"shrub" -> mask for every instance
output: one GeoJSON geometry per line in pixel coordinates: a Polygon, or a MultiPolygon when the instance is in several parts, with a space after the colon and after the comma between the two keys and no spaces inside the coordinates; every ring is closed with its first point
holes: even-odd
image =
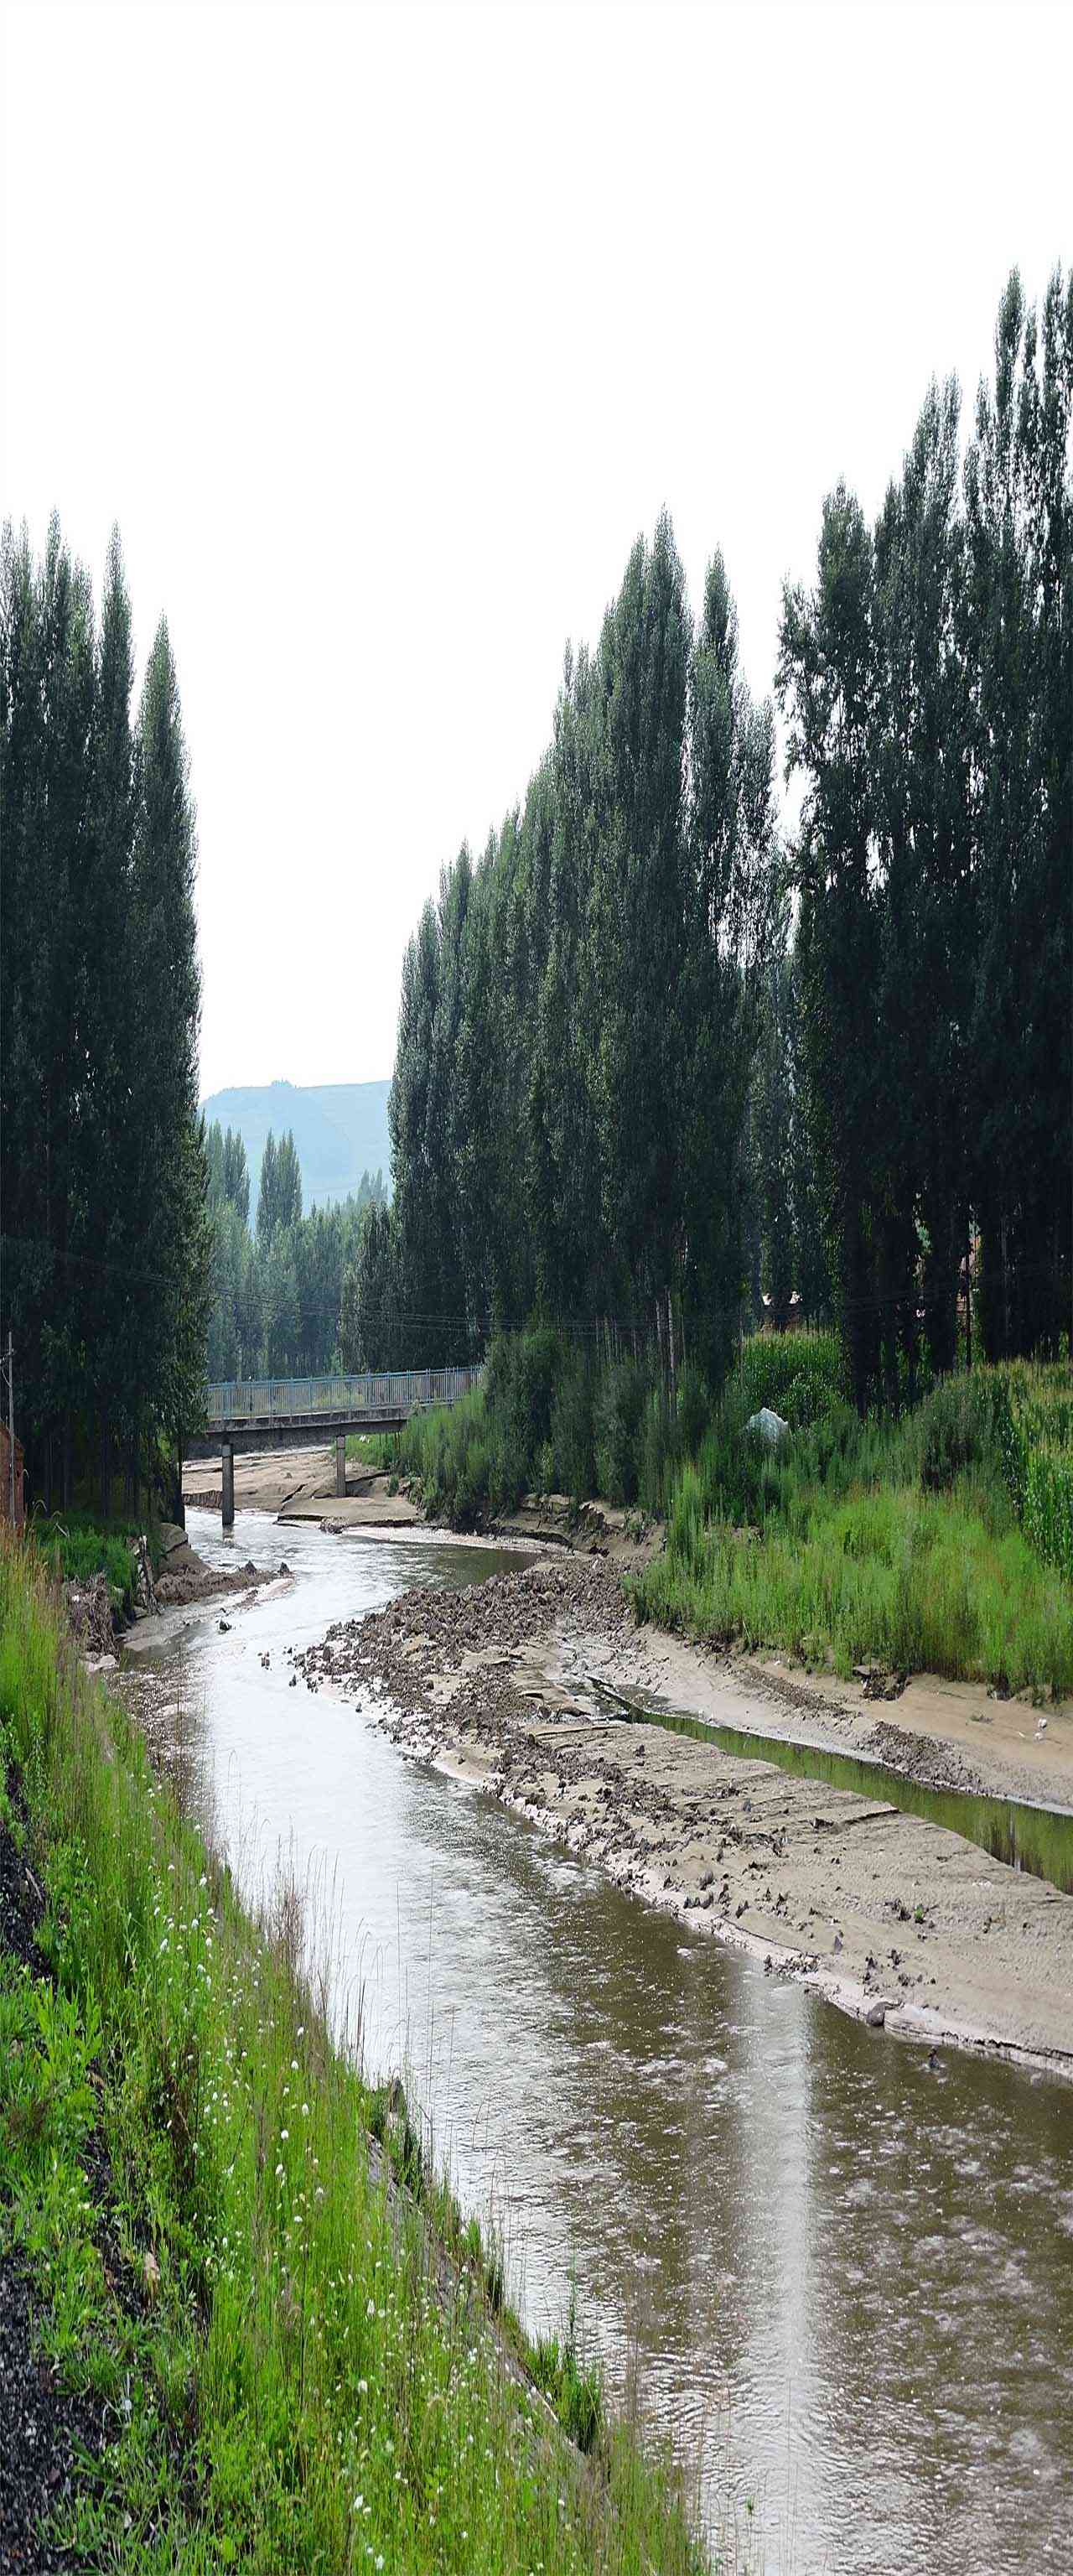
{"type": "Polygon", "coordinates": [[[1004,1470],[1014,1509],[1029,1541],[1044,1560],[1058,1568],[1067,1579],[1073,1581],[1073,1373],[1067,1364],[1043,1367],[1021,1363],[1002,1371],[1008,1406],[1004,1437],[1004,1470]]]}
{"type": "Polygon", "coordinates": [[[100,1572],[106,1573],[113,1608],[129,1619],[136,1604],[135,1566],[128,1541],[136,1534],[122,1526],[101,1527],[79,1512],[34,1523],[35,1537],[45,1559],[61,1579],[88,1586],[100,1572]]]}
{"type": "Polygon", "coordinates": [[[756,1334],[744,1343],[735,1377],[740,1385],[746,1416],[767,1406],[782,1416],[795,1431],[808,1425],[845,1398],[847,1392],[842,1347],[837,1334],[817,1331],[794,1334],[756,1334]]]}
{"type": "Polygon", "coordinates": [[[920,1480],[927,1491],[950,1491],[960,1475],[973,1472],[985,1479],[1003,1477],[1010,1418],[1009,1393],[1000,1371],[980,1368],[970,1373],[942,1378],[925,1399],[916,1417],[915,1430],[919,1444],[920,1480]]]}

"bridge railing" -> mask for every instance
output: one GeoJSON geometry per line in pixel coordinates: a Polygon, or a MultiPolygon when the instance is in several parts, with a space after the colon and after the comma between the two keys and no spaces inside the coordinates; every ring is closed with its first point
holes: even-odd
{"type": "Polygon", "coordinates": [[[268,1422],[310,1416],[407,1414],[434,1406],[451,1405],[480,1382],[484,1369],[474,1366],[344,1376],[211,1382],[205,1389],[205,1408],[208,1425],[228,1421],[268,1422]]]}

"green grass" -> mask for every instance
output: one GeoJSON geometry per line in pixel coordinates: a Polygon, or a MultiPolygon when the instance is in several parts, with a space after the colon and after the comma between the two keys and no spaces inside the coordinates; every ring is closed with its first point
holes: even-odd
{"type": "Polygon", "coordinates": [[[1035,1551],[1073,1582],[1073,1370],[1068,1363],[1047,1367],[1020,1362],[1003,1372],[1009,1399],[1009,1423],[1004,1456],[1005,1475],[1022,1525],[1035,1551]]]}
{"type": "Polygon", "coordinates": [[[300,1910],[285,1887],[257,1925],[242,1911],[227,1873],[150,1770],[142,1741],[117,1707],[80,1673],[44,1574],[29,1551],[0,1540],[0,1778],[17,1775],[26,1804],[28,1855],[48,1894],[38,1977],[0,1958],[0,2241],[21,2245],[39,2288],[46,2356],[70,2385],[95,2388],[109,2403],[115,2434],[101,2467],[77,2486],[62,2527],[78,2558],[119,2570],[261,2570],[518,2571],[693,2572],[703,2561],[686,2523],[674,2468],[608,2422],[574,2356],[532,2350],[503,2300],[502,2262],[463,2221],[413,2131],[332,2041],[305,1962],[300,1910]],[[94,2135],[110,2158],[115,2230],[144,2300],[132,2302],[102,2261],[86,2168],[94,2135]],[[373,2167],[375,2129],[409,2190],[392,2201],[373,2167]],[[559,2420],[504,2364],[508,2349],[548,2388],[559,2420]],[[568,2445],[562,2422],[590,2449],[568,2445]]]}
{"type": "Polygon", "coordinates": [[[847,1392],[843,1357],[837,1334],[816,1330],[789,1334],[756,1334],[745,1341],[735,1375],[747,1415],[768,1406],[797,1430],[809,1426],[845,1398],[847,1392]]]}
{"type": "Polygon", "coordinates": [[[397,1446],[395,1434],[353,1433],[346,1437],[346,1457],[348,1462],[360,1465],[376,1473],[392,1471],[397,1462],[397,1446]]]}
{"type": "MultiPolygon", "coordinates": [[[[672,1394],[652,1363],[625,1356],[607,1360],[547,1326],[501,1337],[493,1344],[483,1384],[454,1407],[412,1416],[389,1462],[418,1483],[428,1515],[464,1530],[516,1509],[527,1491],[562,1492],[577,1502],[593,1497],[658,1516],[665,1507],[678,1467],[693,1455],[719,1411],[705,1383],[693,1369],[682,1367],[672,1394]]],[[[805,1333],[794,1336],[757,1336],[746,1343],[731,1382],[743,1417],[768,1403],[798,1429],[815,1421],[841,1398],[844,1371],[835,1335],[805,1333]]]]}
{"type": "MultiPolygon", "coordinates": [[[[107,1574],[113,1607],[128,1617],[134,1610],[136,1570],[128,1542],[139,1534],[135,1524],[115,1520],[103,1525],[84,1510],[74,1509],[68,1512],[34,1520],[33,1537],[45,1560],[61,1580],[71,1580],[87,1586],[101,1570],[107,1574]]],[[[158,1553],[152,1528],[145,1529],[154,1568],[158,1553]]]]}
{"type": "Polygon", "coordinates": [[[744,1430],[743,1402],[732,1389],[696,1460],[681,1468],[671,1498],[665,1554],[638,1581],[634,1594],[640,1614],[712,1639],[773,1646],[846,1675],[863,1660],[1059,1697],[1073,1690],[1073,1600],[1068,1583],[1034,1541],[1033,1515],[1019,1501],[1009,1473],[1010,1372],[981,1370],[968,1379],[946,1381],[900,1422],[858,1420],[838,1403],[773,1458],[744,1430]]]}

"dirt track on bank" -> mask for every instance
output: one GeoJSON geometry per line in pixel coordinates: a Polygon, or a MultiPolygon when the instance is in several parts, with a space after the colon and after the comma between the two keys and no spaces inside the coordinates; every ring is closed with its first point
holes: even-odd
{"type": "MultiPolygon", "coordinates": [[[[407,1593],[380,1612],[338,1627],[294,1662],[309,1683],[370,1696],[388,1732],[407,1751],[493,1793],[602,1866],[639,1897],[679,1913],[696,1930],[759,1951],[773,1972],[799,1977],[851,2012],[927,2041],[1000,2049],[1073,2075],[1073,1899],[994,1860],[958,1835],[871,1798],[799,1777],[650,1723],[608,1719],[599,1688],[665,1692],[671,1662],[678,1705],[771,1734],[776,1682],[761,1696],[751,1670],[635,1625],[616,1575],[600,1557],[548,1560],[455,1593],[429,1587],[407,1593]]],[[[957,1747],[928,1748],[929,1775],[947,1787],[978,1788],[978,1774],[957,1747]]]]}

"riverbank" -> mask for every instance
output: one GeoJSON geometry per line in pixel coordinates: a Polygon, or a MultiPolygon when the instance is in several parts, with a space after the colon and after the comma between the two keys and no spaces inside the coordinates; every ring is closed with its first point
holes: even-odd
{"type": "Polygon", "coordinates": [[[184,1813],[179,1786],[152,1775],[140,1732],[80,1669],[57,1602],[24,1552],[0,1541],[0,1858],[0,2379],[33,2364],[67,2408],[51,2451],[17,2421],[0,2488],[0,2564],[49,2566],[67,2548],[76,2563],[139,2570],[162,2545],[175,2569],[240,2564],[259,2571],[315,2566],[570,2571],[653,2564],[690,2576],[701,2566],[670,2471],[608,2423],[571,2343],[530,2347],[503,2305],[502,2267],[437,2179],[398,2087],[377,2093],[331,2036],[294,1886],[280,1882],[255,1923],[238,1903],[230,1876],[184,1813]],[[57,2466],[56,2484],[34,2482],[40,2460],[57,2466]]]}
{"type": "MultiPolygon", "coordinates": [[[[309,1684],[370,1694],[383,1724],[401,1747],[516,1807],[644,1900],[676,1913],[695,1930],[761,1953],[773,1973],[796,1977],[855,2015],[937,2046],[950,2041],[1073,2072],[1073,1902],[1039,1879],[1015,1872],[944,1827],[898,1810],[885,1798],[835,1789],[646,1721],[616,1722],[599,1687],[631,1696],[654,1690],[729,1727],[764,1727],[781,1692],[778,1676],[751,1671],[635,1624],[614,1571],[598,1557],[562,1557],[453,1595],[417,1589],[357,1623],[338,1623],[321,1644],[294,1659],[309,1684]]],[[[954,1743],[943,1756],[942,1786],[975,1791],[982,1776],[954,1743]]],[[[890,1758],[891,1720],[871,1717],[876,1746],[890,1758]]],[[[922,1758],[906,1728],[902,1759],[922,1758]]],[[[794,1722],[790,1703],[782,1701],[784,1730],[794,1722]]]]}

